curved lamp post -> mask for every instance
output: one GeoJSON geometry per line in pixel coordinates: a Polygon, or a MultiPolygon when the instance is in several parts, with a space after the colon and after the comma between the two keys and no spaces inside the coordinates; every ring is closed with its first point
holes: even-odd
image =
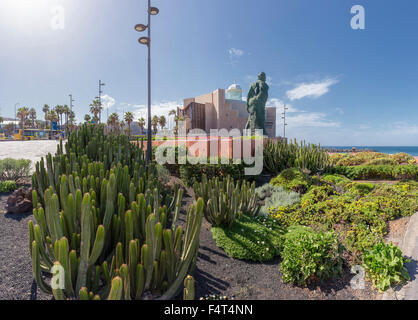
{"type": "Polygon", "coordinates": [[[147,166],[151,162],[152,158],[152,141],[151,118],[151,16],[155,16],[159,13],[159,9],[151,6],[151,0],[148,0],[148,25],[138,24],[134,27],[137,32],[143,32],[148,30],[148,36],[139,38],[138,42],[143,45],[146,45],[148,48],[148,116],[147,137],[147,155],[146,159],[147,166]]]}

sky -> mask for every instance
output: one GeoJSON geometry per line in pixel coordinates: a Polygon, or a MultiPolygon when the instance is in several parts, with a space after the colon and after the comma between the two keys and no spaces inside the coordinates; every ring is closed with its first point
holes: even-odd
{"type": "MultiPolygon", "coordinates": [[[[325,145],[342,146],[358,145],[381,146],[387,145],[418,146],[418,43],[416,33],[418,29],[418,1],[336,0],[153,0],[152,4],[160,9],[160,14],[152,18],[152,104],[154,114],[162,115],[182,104],[183,99],[208,93],[220,88],[226,88],[235,81],[243,87],[245,96],[251,83],[255,81],[259,72],[266,72],[270,89],[268,106],[277,106],[277,134],[284,132],[281,117],[284,103],[289,108],[287,116],[287,137],[325,145]],[[351,8],[360,4],[364,9],[364,29],[353,29],[351,21],[360,17],[351,8]]],[[[43,105],[69,104],[69,93],[75,98],[74,108],[78,121],[82,121],[92,101],[98,94],[99,79],[104,82],[104,104],[109,113],[132,111],[137,119],[146,115],[147,91],[147,49],[137,41],[141,35],[134,30],[135,23],[147,23],[146,0],[0,0],[0,116],[13,117],[15,104],[35,108],[41,118],[43,105]]]]}

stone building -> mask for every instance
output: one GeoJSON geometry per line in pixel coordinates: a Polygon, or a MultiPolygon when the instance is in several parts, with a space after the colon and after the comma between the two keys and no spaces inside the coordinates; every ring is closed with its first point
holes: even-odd
{"type": "MultiPolygon", "coordinates": [[[[179,115],[185,119],[187,130],[196,129],[201,129],[209,133],[211,129],[225,129],[229,130],[237,128],[242,131],[245,127],[248,120],[247,104],[243,99],[243,89],[237,84],[233,84],[227,90],[223,89],[219,89],[207,94],[193,98],[184,99],[184,103],[183,108],[178,109],[179,115]]],[[[266,129],[268,136],[272,138],[276,137],[276,108],[272,107],[266,107],[266,129]]]]}

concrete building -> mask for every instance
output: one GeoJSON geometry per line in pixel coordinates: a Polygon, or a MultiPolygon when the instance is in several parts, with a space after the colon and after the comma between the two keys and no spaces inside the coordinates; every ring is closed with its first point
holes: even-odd
{"type": "MultiPolygon", "coordinates": [[[[181,117],[185,118],[187,130],[196,129],[201,129],[209,133],[211,129],[225,129],[229,130],[237,128],[242,131],[245,127],[248,120],[247,104],[243,99],[243,89],[237,84],[232,84],[225,92],[225,89],[219,89],[207,94],[193,98],[184,99],[184,103],[183,108],[179,108],[178,112],[181,117]]],[[[276,108],[272,107],[266,107],[266,129],[268,136],[272,138],[276,137],[276,108]]]]}

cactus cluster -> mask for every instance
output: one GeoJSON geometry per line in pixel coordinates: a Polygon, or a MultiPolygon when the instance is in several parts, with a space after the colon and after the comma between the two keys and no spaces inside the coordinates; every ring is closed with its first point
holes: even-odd
{"type": "Polygon", "coordinates": [[[186,277],[193,269],[196,261],[204,204],[202,199],[197,199],[196,203],[189,208],[184,229],[178,223],[183,193],[183,189],[175,188],[173,197],[163,197],[158,188],[154,188],[151,170],[146,170],[143,158],[138,152],[142,149],[133,145],[123,136],[111,136],[106,141],[100,127],[84,126],[69,136],[65,155],[61,143],[55,156],[47,155],[46,164],[43,159],[38,163],[32,179],[34,187],[33,194],[34,215],[37,223],[29,222],[30,249],[35,280],[43,291],[53,294],[56,299],[73,299],[92,300],[104,298],[113,299],[138,299],[151,298],[170,299],[179,293],[183,284],[187,285],[184,292],[186,299],[193,296],[193,281],[186,277]],[[42,272],[52,273],[53,281],[49,285],[42,276],[42,272]],[[111,140],[122,142],[117,149],[111,140]],[[131,152],[128,157],[125,152],[131,152]]]}
{"type": "Polygon", "coordinates": [[[255,190],[255,182],[252,183],[245,181],[235,183],[233,179],[229,176],[221,181],[218,177],[208,180],[206,175],[203,175],[200,183],[196,182],[194,185],[195,198],[202,198],[205,204],[204,214],[207,221],[214,226],[224,226],[228,227],[232,226],[233,222],[243,214],[251,216],[257,216],[261,207],[258,203],[258,196],[255,190]]]}
{"type": "Polygon", "coordinates": [[[290,142],[284,141],[273,142],[270,139],[264,149],[264,168],[269,172],[273,174],[278,174],[283,170],[289,168],[296,168],[309,170],[312,173],[317,173],[327,169],[330,164],[330,159],[328,153],[318,145],[311,144],[307,144],[304,142],[299,143],[295,140],[290,142]]]}

